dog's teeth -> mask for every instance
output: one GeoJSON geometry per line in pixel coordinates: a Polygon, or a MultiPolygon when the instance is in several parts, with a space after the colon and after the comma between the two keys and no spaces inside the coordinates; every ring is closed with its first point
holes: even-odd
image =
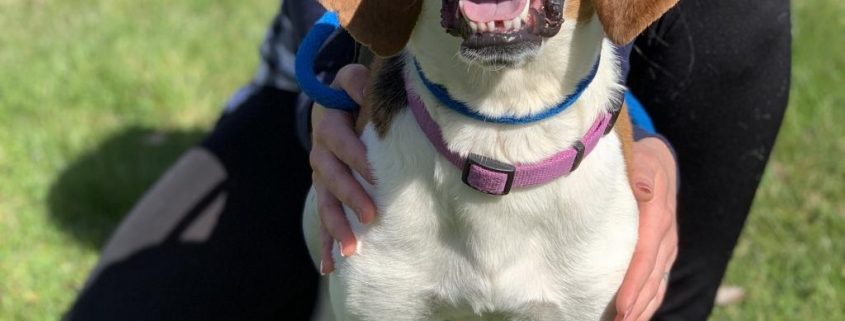
{"type": "Polygon", "coordinates": [[[527,20],[529,13],[530,5],[530,1],[527,3],[526,3],[519,18],[520,18],[524,21],[528,21],[527,20]]]}
{"type": "Polygon", "coordinates": [[[478,31],[478,24],[474,23],[476,22],[468,21],[468,23],[473,33],[479,32],[478,31]]]}
{"type": "Polygon", "coordinates": [[[477,24],[478,30],[477,28],[478,32],[486,32],[487,30],[487,25],[485,23],[479,22],[477,24]]]}
{"type": "Polygon", "coordinates": [[[491,22],[487,22],[487,31],[492,32],[496,30],[496,28],[495,21],[489,21],[491,22]]]}
{"type": "Polygon", "coordinates": [[[514,30],[518,30],[521,29],[522,25],[522,19],[518,17],[513,20],[512,21],[512,25],[514,30]]]}
{"type": "Polygon", "coordinates": [[[503,26],[504,24],[504,29],[507,31],[509,31],[513,29],[513,20],[508,20],[510,21],[504,21],[503,26]]]}

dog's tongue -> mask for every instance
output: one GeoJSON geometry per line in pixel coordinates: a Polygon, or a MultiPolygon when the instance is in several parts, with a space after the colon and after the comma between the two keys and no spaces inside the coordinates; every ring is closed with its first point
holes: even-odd
{"type": "Polygon", "coordinates": [[[519,16],[524,6],[528,0],[460,0],[463,4],[463,14],[470,20],[476,22],[502,21],[511,20],[519,16]]]}

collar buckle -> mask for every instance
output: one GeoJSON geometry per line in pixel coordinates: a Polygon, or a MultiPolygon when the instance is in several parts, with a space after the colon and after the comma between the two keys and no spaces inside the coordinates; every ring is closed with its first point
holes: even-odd
{"type": "Polygon", "coordinates": [[[497,161],[493,159],[475,154],[470,154],[467,158],[464,163],[462,175],[462,181],[467,185],[481,192],[488,194],[501,196],[509,193],[513,185],[516,169],[513,165],[497,161]]]}

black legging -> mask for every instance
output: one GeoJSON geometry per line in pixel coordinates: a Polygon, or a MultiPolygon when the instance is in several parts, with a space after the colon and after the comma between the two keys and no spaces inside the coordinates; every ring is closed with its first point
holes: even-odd
{"type": "Polygon", "coordinates": [[[779,129],[788,98],[791,63],[791,43],[789,1],[783,0],[734,1],[730,0],[682,0],[679,4],[635,41],[628,84],[633,93],[638,96],[651,115],[658,131],[672,143],[678,157],[681,177],[678,207],[679,239],[679,257],[672,271],[670,286],[664,303],[655,320],[704,320],[712,309],[714,297],[746,218],[779,129]]]}
{"type": "MultiPolygon", "coordinates": [[[[227,172],[224,180],[200,192],[201,197],[175,221],[164,240],[144,245],[134,244],[124,231],[115,234],[105,252],[126,252],[121,259],[102,263],[66,316],[66,320],[307,320],[313,307],[318,277],[308,257],[301,234],[300,217],[303,197],[311,181],[306,152],[301,148],[294,131],[294,94],[263,87],[233,112],[223,117],[201,147],[212,153],[227,172]],[[194,223],[211,234],[200,241],[185,242],[179,238],[194,223]],[[197,222],[203,211],[211,211],[215,199],[225,199],[216,221],[197,222]]],[[[789,3],[785,0],[685,0],[638,39],[631,60],[630,87],[649,110],[659,132],[669,138],[677,153],[682,177],[679,202],[680,250],[665,302],[655,320],[705,320],[712,308],[713,299],[742,227],[774,141],[786,105],[790,71],[790,42],[789,3]]],[[[156,220],[155,212],[139,219],[156,220]]],[[[125,230],[132,230],[133,220],[127,220],[125,230]]],[[[141,203],[155,203],[157,199],[145,199],[141,203]]]]}

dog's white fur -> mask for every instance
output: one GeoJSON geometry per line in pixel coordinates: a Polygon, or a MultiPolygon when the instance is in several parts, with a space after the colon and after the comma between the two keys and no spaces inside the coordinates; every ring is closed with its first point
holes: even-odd
{"type": "MultiPolygon", "coordinates": [[[[361,226],[348,208],[347,216],[358,241],[357,254],[344,259],[334,247],[335,272],[328,277],[331,302],[337,320],[605,320],[615,313],[612,302],[630,260],[636,240],[637,208],[628,182],[619,138],[614,134],[605,135],[573,174],[541,186],[514,190],[504,197],[482,194],[461,183],[459,170],[435,151],[418,126],[407,107],[396,115],[384,140],[379,138],[371,124],[362,135],[378,186],[371,186],[359,178],[378,206],[378,219],[373,225],[361,226]]],[[[520,67],[492,71],[457,58],[460,39],[448,36],[439,25],[441,0],[424,0],[423,11],[407,48],[406,71],[434,120],[441,126],[448,148],[461,154],[475,153],[511,163],[535,163],[567,148],[584,135],[595,119],[621,97],[618,61],[609,42],[603,40],[603,31],[597,18],[580,24],[567,20],[558,35],[545,41],[540,54],[520,67]],[[445,86],[454,97],[493,115],[524,115],[546,109],[573,91],[576,83],[587,74],[601,49],[601,61],[597,76],[575,105],[554,118],[526,126],[496,125],[474,121],[442,107],[421,85],[410,56],[417,58],[428,78],[445,86]]],[[[320,249],[315,195],[312,189],[305,206],[304,227],[312,257],[319,263],[320,249]]]]}

